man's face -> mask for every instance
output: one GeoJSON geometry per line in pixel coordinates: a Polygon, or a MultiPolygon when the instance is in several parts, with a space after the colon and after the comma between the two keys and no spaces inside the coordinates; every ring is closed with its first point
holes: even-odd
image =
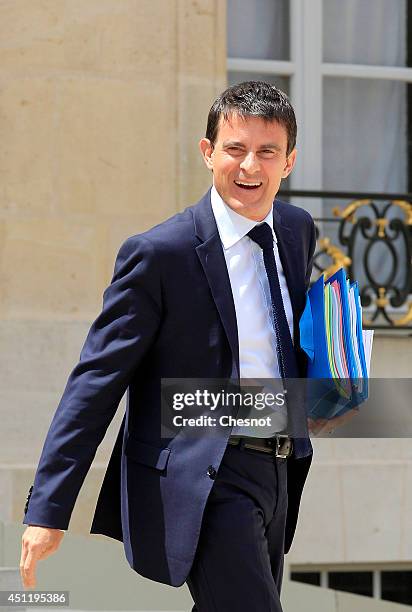
{"type": "Polygon", "coordinates": [[[287,177],[294,166],[296,155],[295,148],[287,157],[287,132],[285,127],[276,121],[268,122],[258,117],[242,117],[234,113],[227,122],[221,116],[216,141],[213,147],[208,139],[204,138],[200,141],[199,145],[207,167],[213,171],[213,182],[218,192],[226,204],[237,213],[254,220],[262,220],[267,216],[280,185],[281,179],[287,177]]]}

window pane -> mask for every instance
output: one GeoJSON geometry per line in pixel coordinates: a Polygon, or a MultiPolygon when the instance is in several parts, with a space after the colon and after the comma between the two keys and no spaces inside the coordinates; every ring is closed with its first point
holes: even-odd
{"type": "Polygon", "coordinates": [[[372,572],[329,572],[328,577],[328,587],[337,590],[344,591],[367,596],[373,596],[373,587],[372,572]]]}
{"type": "Polygon", "coordinates": [[[253,59],[266,59],[289,60],[289,0],[227,0],[227,26],[228,56],[233,58],[238,57],[253,59]]]}
{"type": "Polygon", "coordinates": [[[365,0],[359,1],[323,0],[323,27],[324,61],[328,62],[399,66],[406,66],[406,47],[407,15],[406,0],[365,0]]]}
{"type": "Polygon", "coordinates": [[[291,580],[300,582],[311,585],[320,586],[320,572],[291,572],[291,580]]]}
{"type": "Polygon", "coordinates": [[[280,89],[288,95],[289,95],[289,77],[282,76],[276,75],[259,73],[255,72],[248,72],[228,71],[228,84],[229,86],[240,83],[246,81],[255,80],[264,81],[274,85],[280,89]]]}
{"type": "Polygon", "coordinates": [[[393,192],[407,192],[408,161],[407,156],[407,135],[406,84],[401,82],[363,79],[324,78],[323,118],[323,188],[329,190],[393,192]]]}
{"type": "Polygon", "coordinates": [[[402,603],[408,605],[412,605],[412,571],[381,571],[381,577],[382,599],[388,600],[394,602],[402,603]]]}
{"type": "MultiPolygon", "coordinates": [[[[323,186],[325,190],[388,193],[404,193],[408,191],[408,148],[406,103],[407,85],[401,82],[371,80],[326,78],[324,82],[323,120],[323,186]]],[[[388,255],[387,246],[378,242],[371,252],[371,273],[375,280],[384,283],[391,272],[392,260],[388,255]]],[[[368,242],[359,233],[353,255],[353,275],[363,287],[367,283],[362,262],[368,242]]],[[[336,206],[343,207],[349,201],[323,199],[323,213],[325,217],[333,217],[332,209],[336,206]]],[[[338,224],[328,224],[324,231],[335,244],[340,244],[337,235],[338,224]]],[[[407,272],[403,266],[399,266],[394,282],[401,284],[407,272]]],[[[401,258],[404,247],[401,237],[392,244],[401,258]]],[[[372,217],[372,210],[363,209],[360,216],[372,217]]],[[[396,208],[396,214],[403,219],[403,214],[396,208]]],[[[382,211],[383,202],[377,208],[382,211]]]]}

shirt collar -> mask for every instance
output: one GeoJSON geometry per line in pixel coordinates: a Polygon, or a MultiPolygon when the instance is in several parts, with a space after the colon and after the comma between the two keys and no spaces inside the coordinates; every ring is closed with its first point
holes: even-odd
{"type": "Polygon", "coordinates": [[[225,250],[229,249],[245,236],[255,226],[265,222],[270,226],[274,237],[274,241],[277,242],[276,234],[273,230],[273,204],[265,219],[260,222],[251,220],[237,213],[227,206],[213,184],[211,191],[211,203],[219,234],[222,243],[225,250]]]}

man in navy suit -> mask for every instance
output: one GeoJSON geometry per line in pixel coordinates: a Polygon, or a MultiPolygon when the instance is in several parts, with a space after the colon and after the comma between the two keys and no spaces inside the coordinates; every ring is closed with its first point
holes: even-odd
{"type": "Polygon", "coordinates": [[[146,232],[127,239],[119,250],[111,283],[105,291],[102,312],[93,323],[50,426],[25,508],[21,569],[24,586],[34,587],[36,562],[57,549],[67,527],[80,487],[123,395],[127,389],[127,407],[97,503],[91,531],[123,541],[128,563],[142,576],[177,587],[187,581],[198,612],[256,612],[279,611],[284,552],[289,550],[295,529],[302,490],[313,451],[308,438],[289,438],[284,425],[294,420],[303,430],[307,419],[292,402],[274,413],[273,432],[261,436],[241,425],[222,427],[217,435],[186,435],[184,428],[167,438],[161,436],[161,379],[280,379],[287,376],[287,362],[296,376],[305,376],[305,359],[299,347],[299,323],[310,278],[315,244],[314,220],[306,211],[275,199],[282,179],[287,177],[295,164],[296,121],[290,102],[283,92],[264,82],[246,82],[229,88],[216,99],[209,113],[206,135],[200,142],[202,156],[213,177],[213,186],[198,203],[146,232]],[[256,227],[269,237],[269,252],[255,236],[256,227]]]}

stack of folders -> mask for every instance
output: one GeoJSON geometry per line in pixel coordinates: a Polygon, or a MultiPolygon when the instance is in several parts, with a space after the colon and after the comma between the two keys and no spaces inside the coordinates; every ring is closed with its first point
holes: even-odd
{"type": "Polygon", "coordinates": [[[307,386],[308,404],[307,408],[308,416],[314,418],[332,418],[358,406],[368,398],[368,392],[373,334],[373,330],[362,330],[362,310],[357,282],[350,282],[346,277],[345,271],[342,267],[332,276],[325,281],[322,275],[308,291],[305,309],[300,321],[301,348],[305,351],[308,357],[307,386]]]}

